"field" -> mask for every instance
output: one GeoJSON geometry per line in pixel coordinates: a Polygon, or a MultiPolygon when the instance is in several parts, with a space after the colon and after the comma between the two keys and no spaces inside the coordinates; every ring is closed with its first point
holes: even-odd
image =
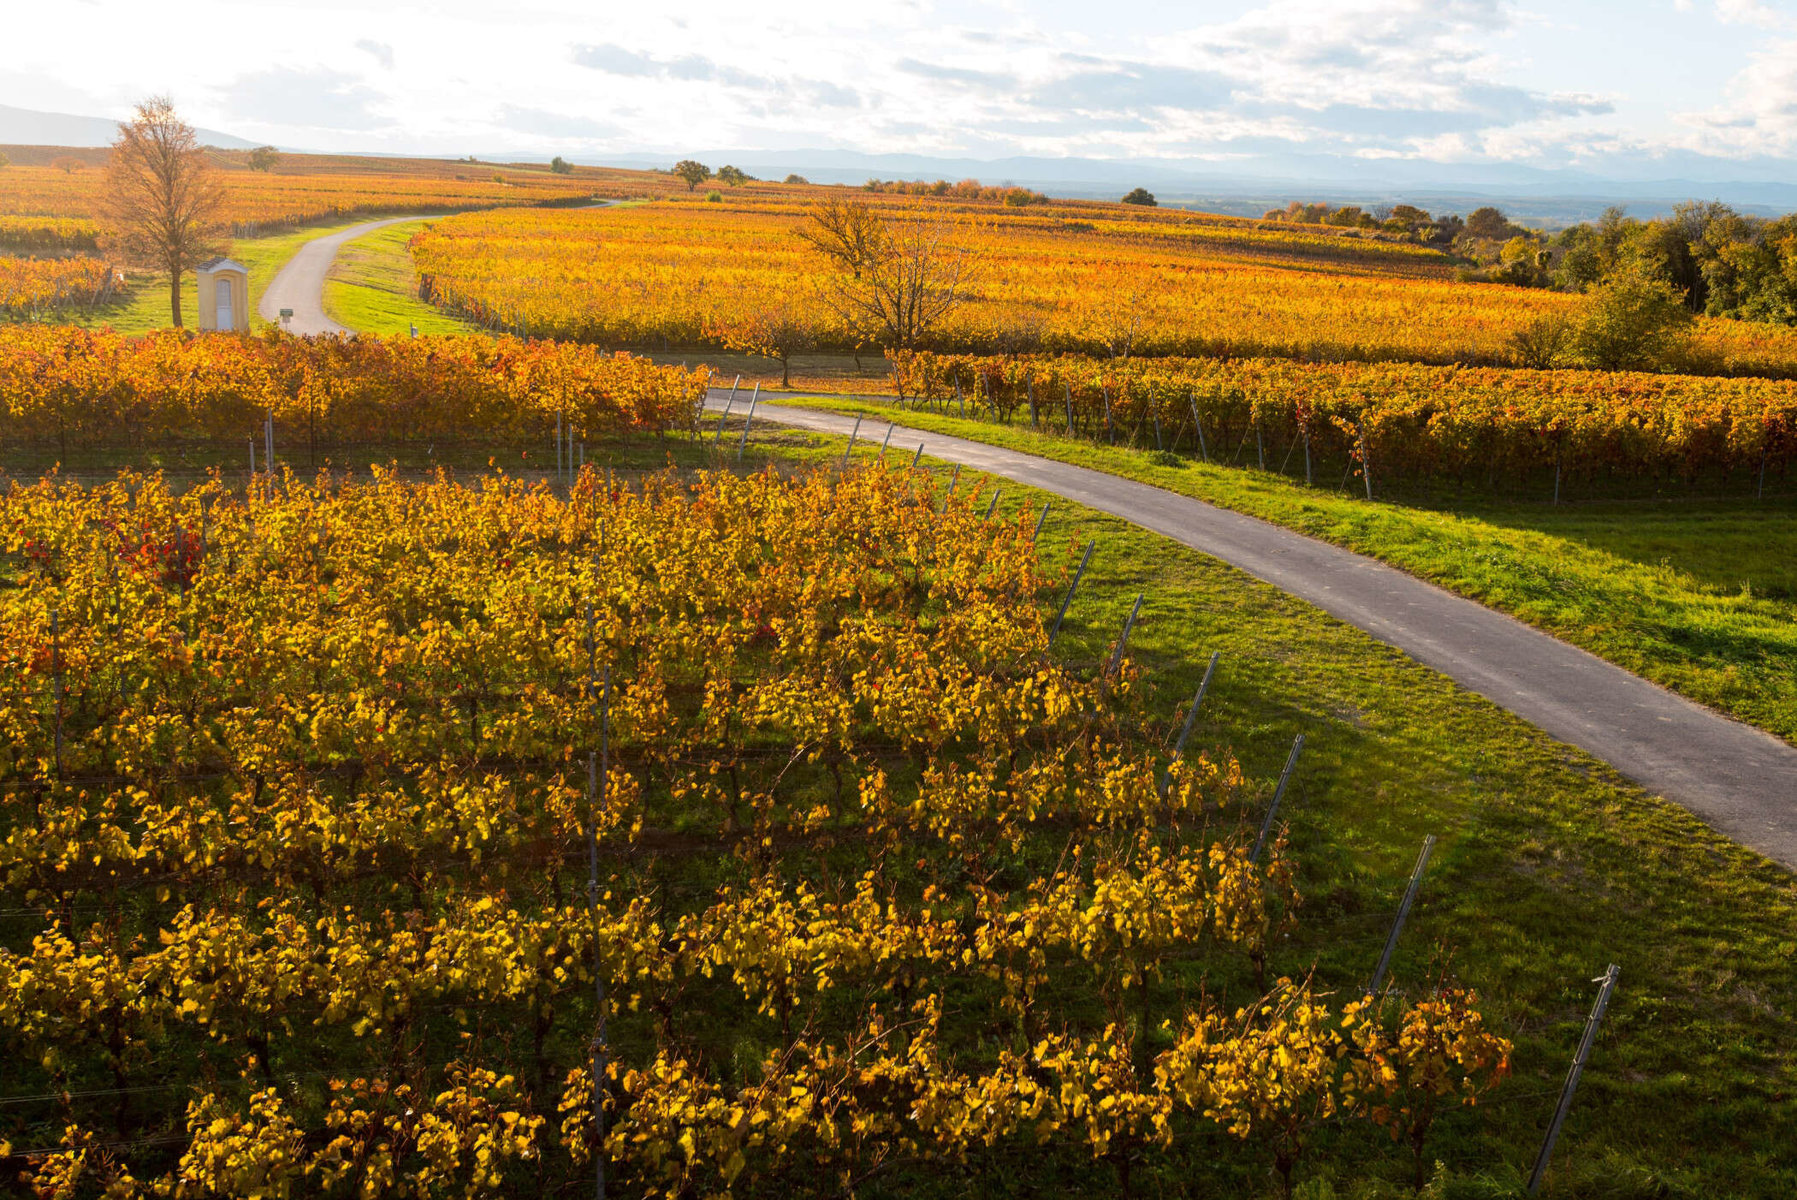
{"type": "MultiPolygon", "coordinates": [[[[868,197],[886,211],[945,222],[982,263],[969,302],[952,312],[937,335],[938,348],[957,351],[1287,357],[1307,360],[1503,364],[1513,362],[1512,336],[1539,316],[1576,312],[1580,298],[1539,289],[1455,282],[1445,257],[1410,244],[1366,240],[1284,225],[1093,203],[1024,208],[878,195],[868,197]]],[[[795,234],[816,192],[752,184],[711,203],[684,194],[620,212],[495,211],[439,221],[412,244],[424,294],[435,303],[482,325],[658,352],[722,345],[707,329],[741,311],[779,310],[809,325],[824,348],[851,349],[852,340],[809,292],[823,265],[795,234]]],[[[1733,371],[1788,375],[1797,369],[1797,336],[1779,326],[1705,320],[1695,338],[1697,353],[1733,371]]]]}
{"type": "Polygon", "coordinates": [[[1698,343],[1730,376],[1517,369],[1514,332],[1581,297],[1456,281],[1451,259],[1396,237],[963,188],[922,195],[761,183],[692,191],[667,174],[288,155],[272,175],[215,152],[256,292],[305,239],[371,213],[481,209],[382,229],[345,247],[323,298],[354,339],[165,331],[166,289],[144,284],[59,326],[104,265],[87,245],[99,159],[71,174],[26,151],[0,177],[0,245],[67,257],[1,260],[0,491],[0,1177],[39,1197],[570,1196],[689,1196],[1519,1198],[1606,963],[1622,978],[1541,1195],[1616,1199],[1797,1194],[1789,1137],[1797,1089],[1797,886],[1790,873],[1409,658],[1230,568],[1097,512],[971,471],[702,413],[706,384],[767,368],[724,332],[772,314],[808,325],[796,377],[896,397],[792,397],[1074,461],[1264,517],[1430,578],[1797,742],[1797,335],[1770,325],[1701,321],[1698,343]],[[819,261],[794,232],[823,194],[851,194],[902,220],[937,220],[982,260],[976,288],[928,353],[858,347],[816,298],[819,261]],[[1371,980],[1425,836],[1434,854],[1385,978],[1371,980]]]}
{"type": "MultiPolygon", "coordinates": [[[[666,194],[680,184],[647,172],[582,167],[567,175],[552,174],[544,166],[457,162],[440,160],[285,154],[270,171],[250,170],[242,152],[210,151],[215,178],[224,194],[223,218],[236,236],[253,236],[276,229],[351,216],[577,202],[592,198],[623,198],[666,194]]],[[[31,163],[31,157],[8,147],[15,164],[6,168],[0,195],[0,247],[93,249],[105,180],[105,152],[88,152],[89,165],[73,172],[31,163]]]]}
{"type": "Polygon", "coordinates": [[[1190,424],[1176,454],[1154,452],[1151,433],[1131,447],[1030,430],[1027,415],[981,420],[914,408],[897,412],[892,401],[781,397],[781,403],[809,405],[907,423],[1118,474],[1264,519],[1380,559],[1519,618],[1682,694],[1797,742],[1797,573],[1788,549],[1797,535],[1797,502],[1785,477],[1762,499],[1754,499],[1751,472],[1728,494],[1678,485],[1635,500],[1606,496],[1604,478],[1566,487],[1568,504],[1552,504],[1552,475],[1538,479],[1535,494],[1494,493],[1477,480],[1463,490],[1424,478],[1367,504],[1360,477],[1344,477],[1340,459],[1305,485],[1301,450],[1268,435],[1268,467],[1257,468],[1255,443],[1239,429],[1204,461],[1195,449],[1190,424]]]}
{"type": "Polygon", "coordinates": [[[43,1187],[60,1173],[200,1190],[387,1188],[384,1171],[458,1193],[578,1188],[590,1165],[594,947],[606,988],[610,1183],[624,1193],[726,1188],[745,1197],[852,1183],[866,1196],[1126,1190],[1146,1195],[1279,1194],[1281,1157],[1308,1195],[1407,1195],[1413,1156],[1368,1118],[1375,1042],[1341,1020],[1363,986],[1423,833],[1443,837],[1382,1020],[1467,1021],[1425,1003],[1446,980],[1477,990],[1484,1029],[1511,1042],[1510,1075],[1469,1110],[1446,1098],[1422,1164],[1463,1195],[1514,1195],[1604,961],[1624,962],[1624,981],[1546,1194],[1775,1196],[1793,1183],[1775,1151],[1790,1087],[1789,878],[1424,670],[1230,570],[1063,503],[1032,539],[1042,498],[1007,488],[989,521],[990,482],[858,459],[839,477],[835,446],[773,432],[749,439],[743,477],[691,471],[732,461],[705,430],[646,448],[679,464],[675,474],[586,472],[570,489],[507,479],[269,479],[168,493],[152,478],[16,486],[5,495],[0,651],[17,661],[2,708],[7,880],[0,1030],[16,1073],[0,1135],[43,1187]],[[1258,870],[1243,867],[1292,735],[1308,743],[1281,816],[1290,833],[1258,870]],[[1171,789],[1156,786],[1209,650],[1224,656],[1171,789]],[[1051,618],[1082,545],[1104,544],[1051,651],[1051,618]],[[1274,1044],[1295,1054],[1283,1103],[1260,1091],[1274,1044]],[[591,812],[600,827],[597,925],[585,901],[591,812]],[[1137,592],[1147,599],[1120,663],[1114,645],[1137,592]],[[1266,981],[1275,1011],[1235,1016],[1266,981]]]}
{"type": "MultiPolygon", "coordinates": [[[[552,174],[544,167],[312,155],[284,155],[271,171],[250,170],[242,152],[211,151],[216,179],[224,194],[223,218],[235,243],[230,251],[251,266],[253,295],[302,241],[352,217],[518,205],[575,204],[594,199],[662,195],[678,184],[646,172],[582,168],[569,175],[552,174]]],[[[31,148],[8,147],[13,162],[0,177],[0,320],[73,320],[137,332],[168,324],[166,282],[153,271],[127,270],[123,295],[110,289],[116,265],[101,254],[100,198],[105,184],[105,152],[33,153],[31,148]],[[67,171],[47,165],[51,157],[82,161],[82,169],[67,171]]]]}

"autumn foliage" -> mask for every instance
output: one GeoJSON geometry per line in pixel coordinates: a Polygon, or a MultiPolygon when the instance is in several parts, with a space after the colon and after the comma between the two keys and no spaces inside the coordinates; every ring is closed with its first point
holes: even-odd
{"type": "MultiPolygon", "coordinates": [[[[977,494],[946,495],[923,473],[871,467],[796,477],[661,474],[624,488],[589,468],[566,490],[492,477],[481,482],[260,478],[243,493],[211,481],[183,493],[133,474],[89,489],[53,478],[0,495],[0,880],[10,914],[0,945],[0,1053],[8,1064],[5,1166],[38,1194],[476,1196],[583,1187],[597,1150],[619,1195],[846,1191],[888,1164],[1003,1171],[1019,1152],[1099,1162],[1128,1190],[1132,1173],[1192,1133],[1291,1175],[1319,1121],[1350,1114],[1413,1130],[1415,1096],[1438,1108],[1460,1092],[1433,1083],[1435,1008],[1391,1001],[1396,1034],[1362,1035],[1363,1007],[1298,977],[1254,987],[1247,966],[1303,917],[1295,867],[1282,838],[1258,862],[1247,852],[1266,793],[1222,746],[1169,759],[1147,684],[1131,658],[1095,670],[1048,655],[1043,597],[1061,586],[1064,554],[1036,548],[1030,512],[988,521],[977,494]],[[594,1116],[591,1042],[603,1010],[603,1133],[594,1116]]],[[[1504,1046],[1495,1041],[1471,1071],[1495,1077],[1504,1046]]]]}

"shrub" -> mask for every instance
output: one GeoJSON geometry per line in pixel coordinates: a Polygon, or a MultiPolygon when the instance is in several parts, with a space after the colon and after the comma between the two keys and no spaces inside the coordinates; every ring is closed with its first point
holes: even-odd
{"type": "Polygon", "coordinates": [[[1592,291],[1590,304],[1571,336],[1571,354],[1583,366],[1609,370],[1661,370],[1683,353],[1693,315],[1684,306],[1682,295],[1666,281],[1633,274],[1617,275],[1592,291]]]}

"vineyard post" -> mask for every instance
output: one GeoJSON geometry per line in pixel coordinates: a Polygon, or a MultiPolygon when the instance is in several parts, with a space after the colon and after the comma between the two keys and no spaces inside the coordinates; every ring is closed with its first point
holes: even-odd
{"type": "Polygon", "coordinates": [[[1535,1162],[1527,1188],[1528,1195],[1535,1195],[1543,1182],[1551,1155],[1569,1109],[1619,975],[1619,966],[1613,963],[1608,966],[1605,975],[1594,981],[1602,983],[1562,1089],[1552,1120],[1535,1162]]]}
{"type": "Polygon", "coordinates": [[[938,513],[945,514],[956,488],[961,465],[956,462],[951,473],[951,480],[942,500],[938,513]]]}
{"type": "Polygon", "coordinates": [[[1073,416],[1071,406],[1071,392],[1070,383],[1064,380],[1065,407],[1068,435],[1073,436],[1073,416]]]}
{"type": "Polygon", "coordinates": [[[563,466],[563,444],[562,413],[558,410],[556,416],[555,438],[556,456],[556,482],[559,486],[565,479],[565,472],[563,466]]]}
{"type": "Polygon", "coordinates": [[[1373,498],[1370,470],[1370,459],[1365,427],[1364,412],[1357,419],[1357,428],[1358,438],[1366,497],[1369,503],[1373,498]]]}
{"type": "Polygon", "coordinates": [[[1162,438],[1162,429],[1158,414],[1158,404],[1152,411],[1154,428],[1156,436],[1157,451],[1165,450],[1162,438]]]}
{"type": "Polygon", "coordinates": [[[739,442],[737,461],[742,461],[747,439],[758,401],[759,387],[760,385],[758,381],[752,394],[751,404],[739,442]]]}
{"type": "Polygon", "coordinates": [[[721,436],[726,424],[733,402],[737,387],[733,386],[727,399],[725,408],[720,417],[720,422],[714,435],[714,446],[721,442],[721,436]]]}
{"type": "Polygon", "coordinates": [[[1758,484],[1755,499],[1763,501],[1765,476],[1769,451],[1769,442],[1762,447],[1762,456],[1758,474],[1758,484]]]}
{"type": "Polygon", "coordinates": [[[1560,501],[1562,462],[1562,453],[1561,449],[1557,444],[1556,453],[1553,498],[1553,503],[1556,507],[1560,501]]]}
{"type": "Polygon", "coordinates": [[[1031,541],[1032,545],[1036,542],[1042,529],[1052,503],[1045,502],[1032,533],[1031,541]]]}
{"type": "Polygon", "coordinates": [[[1160,791],[1164,797],[1170,782],[1171,766],[1182,758],[1184,749],[1194,726],[1196,717],[1209,686],[1220,657],[1220,652],[1213,651],[1205,672],[1195,693],[1168,763],[1162,772],[1160,791]]]}
{"type": "Polygon", "coordinates": [[[1032,430],[1036,430],[1038,426],[1036,403],[1033,388],[1033,380],[1026,380],[1026,393],[1029,405],[1032,430]]]}
{"type": "Polygon", "coordinates": [[[1418,894],[1427,865],[1436,841],[1435,835],[1431,834],[1426,837],[1415,865],[1379,962],[1366,990],[1368,996],[1376,995],[1389,967],[1408,915],[1418,894]]]}
{"type": "Polygon", "coordinates": [[[1196,402],[1195,388],[1191,397],[1191,405],[1195,428],[1199,443],[1202,459],[1207,463],[1209,462],[1207,445],[1204,436],[1200,416],[1196,402]]]}
{"type": "Polygon", "coordinates": [[[909,468],[914,470],[919,464],[924,448],[924,442],[920,442],[909,468]]]}
{"type": "Polygon", "coordinates": [[[1257,448],[1257,454],[1259,469],[1264,472],[1266,467],[1261,421],[1257,411],[1253,420],[1253,426],[1257,448]]]}
{"type": "Polygon", "coordinates": [[[965,418],[965,407],[962,389],[957,376],[953,379],[958,410],[958,414],[961,418],[965,418]]]}
{"type": "Polygon", "coordinates": [[[1311,456],[1310,433],[1307,424],[1304,430],[1304,441],[1306,484],[1307,488],[1312,486],[1312,461],[1311,456]]]}
{"type": "Polygon", "coordinates": [[[1144,598],[1143,593],[1138,593],[1105,672],[1107,678],[1119,670],[1129,637],[1139,614],[1144,598]]]}
{"type": "Polygon", "coordinates": [[[839,473],[846,470],[862,419],[862,417],[858,416],[845,449],[839,468],[839,473]]]}
{"type": "Polygon", "coordinates": [[[1002,493],[1002,489],[995,489],[990,503],[983,519],[989,521],[993,516],[1002,493]]]}
{"type": "Polygon", "coordinates": [[[1114,443],[1114,433],[1112,428],[1111,409],[1108,393],[1108,388],[1100,377],[1101,395],[1103,399],[1104,409],[1104,415],[1107,443],[1114,443]]]}
{"type": "Polygon", "coordinates": [[[265,422],[265,470],[272,478],[274,471],[274,431],[272,410],[268,411],[265,422]]]}
{"type": "MultiPolygon", "coordinates": [[[[594,756],[589,751],[587,792],[589,829],[588,844],[589,869],[588,898],[593,938],[592,962],[597,1006],[597,1024],[591,1048],[591,1070],[597,1139],[595,1149],[596,1193],[598,1200],[605,1198],[603,1081],[606,1069],[606,994],[600,956],[601,934],[598,900],[598,857],[599,823],[609,771],[609,665],[600,690],[602,775],[597,769],[594,756]]],[[[596,659],[593,606],[590,600],[586,604],[586,646],[588,653],[586,694],[589,705],[594,697],[594,678],[596,659]]]]}
{"type": "Polygon", "coordinates": [[[1061,627],[1096,545],[1095,539],[1088,544],[1072,581],[1065,595],[1048,639],[1048,646],[1052,647],[1061,627]]]}
{"type": "Polygon", "coordinates": [[[1274,824],[1285,792],[1298,760],[1304,743],[1304,735],[1300,732],[1295,738],[1250,857],[1250,863],[1257,863],[1274,824]]]}
{"type": "Polygon", "coordinates": [[[54,739],[56,775],[60,779],[62,774],[63,740],[65,698],[60,650],[60,636],[59,609],[52,609],[51,618],[53,683],[56,707],[54,739]]]}
{"type": "Polygon", "coordinates": [[[250,480],[253,483],[256,472],[256,459],[255,440],[252,435],[249,440],[250,480]]]}
{"type": "Polygon", "coordinates": [[[889,422],[889,427],[882,442],[879,454],[879,460],[883,462],[895,425],[889,422]]]}

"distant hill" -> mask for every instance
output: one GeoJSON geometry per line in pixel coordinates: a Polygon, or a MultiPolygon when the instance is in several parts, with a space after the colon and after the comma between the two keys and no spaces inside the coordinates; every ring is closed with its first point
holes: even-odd
{"type": "MultiPolygon", "coordinates": [[[[118,121],[114,119],[45,112],[0,105],[0,144],[86,148],[110,145],[116,138],[118,121]]],[[[200,143],[227,149],[249,149],[259,144],[218,131],[201,128],[196,130],[200,143]]]]}

